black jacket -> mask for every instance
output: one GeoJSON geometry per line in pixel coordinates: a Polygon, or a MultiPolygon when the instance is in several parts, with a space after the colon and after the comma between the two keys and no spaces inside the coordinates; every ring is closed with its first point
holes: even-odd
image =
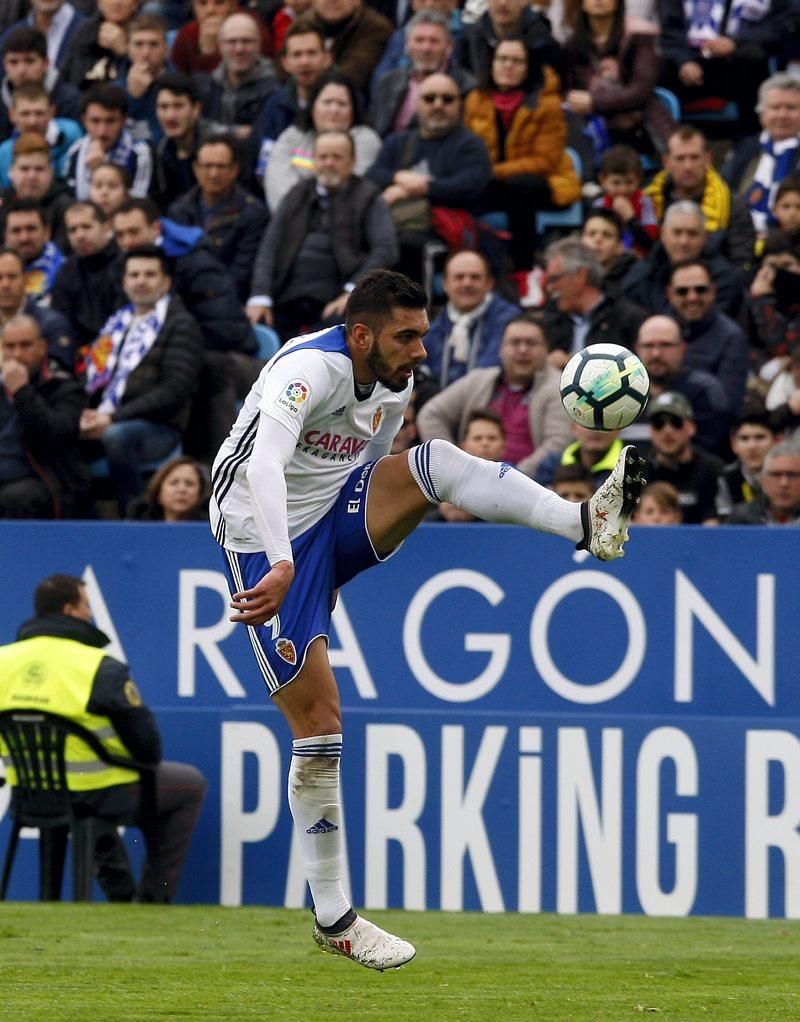
{"type": "Polygon", "coordinates": [[[119,304],[119,288],[113,264],[120,251],[112,239],[100,252],[92,256],[82,257],[72,254],[61,266],[56,276],[51,296],[51,308],[63,314],[69,323],[73,339],[77,345],[91,344],[97,337],[103,325],[119,304]]]}
{"type": "Polygon", "coordinates": [[[66,374],[55,362],[51,362],[42,373],[34,377],[9,400],[5,390],[0,389],[0,402],[10,401],[19,418],[25,455],[37,476],[43,480],[52,496],[54,518],[67,518],[80,516],[88,494],[90,481],[87,467],[79,452],[79,426],[80,414],[86,404],[86,396],[80,383],[66,374]]]}
{"type": "MultiPolygon", "coordinates": [[[[69,250],[66,231],[63,221],[64,210],[75,201],[75,197],[65,182],[58,178],[54,178],[50,187],[41,200],[40,204],[50,227],[53,241],[63,253],[69,250]]],[[[0,191],[0,209],[17,198],[13,187],[9,187],[0,191]]]]}
{"type": "MultiPolygon", "coordinates": [[[[162,759],[161,739],[153,713],[136,698],[138,694],[132,684],[128,666],[108,655],[101,660],[95,675],[87,710],[92,713],[108,717],[118,736],[132,757],[139,762],[156,764],[162,759]]],[[[101,649],[110,643],[109,638],[92,624],[71,616],[54,613],[36,617],[24,623],[18,631],[17,641],[43,636],[65,639],[101,649]]]]}
{"type": "MultiPolygon", "coordinates": [[[[669,304],[666,293],[671,271],[671,262],[663,245],[660,241],[648,255],[631,269],[622,282],[622,294],[652,314],[669,314],[669,304]]],[[[720,253],[709,253],[707,249],[701,256],[708,267],[717,290],[716,308],[736,320],[743,296],[743,275],[720,253]]]]}
{"type": "MultiPolygon", "coordinates": [[[[188,422],[190,400],[195,390],[202,359],[203,346],[200,331],[196,322],[189,314],[180,298],[173,293],[164,323],[148,353],[130,374],[119,406],[111,418],[116,422],[140,419],[184,429],[188,422]]],[[[93,397],[93,403],[99,404],[103,391],[98,391],[93,397]]]]}
{"type": "Polygon", "coordinates": [[[119,56],[112,51],[101,47],[98,42],[98,33],[104,21],[102,14],[97,13],[80,24],[73,34],[61,67],[61,80],[79,88],[86,88],[96,82],[114,82],[119,79],[121,66],[128,59],[126,54],[119,56]]]}
{"type": "Polygon", "coordinates": [[[268,213],[265,205],[237,184],[228,198],[216,207],[207,222],[203,211],[199,185],[193,188],[170,205],[167,216],[177,223],[203,228],[216,256],[227,269],[228,274],[234,281],[239,299],[243,302],[247,301],[255,256],[267,226],[268,213]]]}
{"type": "MultiPolygon", "coordinates": [[[[769,12],[759,21],[752,22],[743,19],[735,41],[738,49],[746,45],[751,54],[756,46],[765,56],[777,53],[791,24],[792,14],[790,0],[771,0],[769,12]]],[[[688,40],[688,25],[682,0],[660,0],[658,7],[661,26],[661,45],[665,60],[679,67],[686,62],[696,59],[696,49],[690,46],[688,40]]]]}
{"type": "Polygon", "coordinates": [[[648,482],[662,481],[670,483],[677,490],[685,524],[700,524],[706,520],[716,517],[716,496],[719,476],[723,468],[723,462],[717,457],[696,447],[690,461],[677,464],[666,464],[657,462],[654,451],[647,465],[647,474],[648,482]]]}
{"type": "MultiPolygon", "coordinates": [[[[646,313],[641,308],[624,298],[611,298],[604,295],[602,301],[590,312],[590,327],[585,339],[585,346],[596,343],[615,343],[629,348],[633,345],[639,328],[647,317],[646,313]]],[[[542,325],[551,350],[557,349],[569,352],[572,345],[574,325],[570,316],[560,311],[552,301],[547,301],[542,314],[542,325]]]]}
{"type": "MultiPolygon", "coordinates": [[[[487,11],[473,24],[465,26],[455,46],[453,62],[471,73],[480,81],[487,80],[493,53],[498,41],[487,11]]],[[[563,52],[551,33],[550,24],[546,16],[539,11],[528,7],[522,11],[518,35],[523,39],[532,59],[540,66],[549,65],[561,74],[563,68],[563,52]]]]}

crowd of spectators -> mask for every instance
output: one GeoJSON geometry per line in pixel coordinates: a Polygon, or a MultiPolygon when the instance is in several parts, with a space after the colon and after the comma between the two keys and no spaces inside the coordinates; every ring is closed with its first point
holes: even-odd
{"type": "Polygon", "coordinates": [[[484,457],[504,460],[571,499],[585,499],[606,476],[624,442],[635,441],[648,457],[650,485],[636,519],[644,524],[741,522],[798,523],[800,511],[800,1],[584,0],[254,0],[6,0],[0,17],[0,517],[91,517],[99,514],[171,522],[203,517],[207,500],[207,468],[269,352],[298,333],[341,322],[349,292],[375,266],[400,269],[425,285],[430,299],[429,354],[395,448],[443,436],[484,457]],[[591,433],[570,423],[559,402],[559,372],[574,352],[601,340],[634,348],[651,374],[652,394],[646,417],[620,434],[591,433]],[[112,503],[97,503],[104,482],[112,503]]]}

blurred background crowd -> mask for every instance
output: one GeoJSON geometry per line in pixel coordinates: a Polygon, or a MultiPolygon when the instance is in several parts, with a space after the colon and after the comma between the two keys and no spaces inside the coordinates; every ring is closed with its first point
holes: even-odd
{"type": "MultiPolygon", "coordinates": [[[[650,482],[637,517],[642,524],[799,523],[800,501],[800,0],[515,0],[241,0],[4,0],[0,13],[0,518],[124,517],[172,522],[206,517],[209,464],[264,362],[291,336],[342,322],[348,293],[376,266],[399,269],[424,284],[430,300],[429,354],[394,449],[442,436],[481,456],[506,461],[572,500],[584,500],[608,474],[623,443],[634,441],[648,454],[650,482]],[[651,400],[645,418],[619,434],[591,432],[570,423],[559,401],[559,373],[574,351],[603,340],[636,350],[652,378],[651,400]]],[[[433,519],[463,522],[464,514],[443,504],[433,519]]]]}

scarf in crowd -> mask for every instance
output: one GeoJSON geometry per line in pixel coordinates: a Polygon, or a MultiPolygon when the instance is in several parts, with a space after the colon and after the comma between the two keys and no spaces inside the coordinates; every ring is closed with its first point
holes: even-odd
{"type": "Polygon", "coordinates": [[[760,138],[761,152],[752,183],[745,196],[757,232],[763,232],[777,223],[771,211],[775,193],[781,181],[791,173],[797,159],[800,140],[796,137],[778,142],[772,142],[766,132],[762,132],[760,138]]]}
{"type": "MultiPolygon", "coordinates": [[[[77,153],[77,158],[75,166],[75,188],[76,198],[83,201],[89,199],[89,193],[91,173],[86,164],[86,160],[91,141],[90,136],[86,135],[79,142],[77,153]]],[[[133,152],[133,136],[128,128],[123,128],[116,143],[106,154],[105,162],[122,168],[131,175],[131,159],[133,152]]]]}
{"type": "Polygon", "coordinates": [[[64,260],[62,253],[53,242],[47,241],[40,255],[25,266],[25,284],[26,294],[40,300],[50,293],[57,273],[64,260]]]}
{"type": "Polygon", "coordinates": [[[130,375],[148,354],[164,324],[170,300],[169,295],[164,295],[156,304],[152,311],[135,320],[133,305],[127,305],[117,311],[108,319],[88,354],[86,378],[86,391],[91,395],[103,391],[103,396],[97,410],[111,414],[119,407],[130,375]]]}
{"type": "MultiPolygon", "coordinates": [[[[699,202],[705,217],[706,230],[711,233],[726,229],[730,226],[731,200],[730,189],[719,173],[713,168],[709,168],[706,172],[702,195],[699,202]]],[[[662,221],[666,208],[666,192],[669,185],[667,171],[663,170],[658,173],[644,190],[644,195],[652,199],[658,222],[662,221]]]]}
{"type": "Polygon", "coordinates": [[[473,325],[482,318],[494,295],[490,292],[478,306],[469,312],[461,313],[449,301],[446,308],[447,316],[453,325],[442,355],[441,382],[442,386],[447,386],[450,361],[466,366],[467,372],[473,368],[477,357],[478,337],[478,330],[474,337],[470,336],[473,325]]]}
{"type": "Polygon", "coordinates": [[[726,17],[727,0],[683,0],[684,15],[687,26],[687,36],[690,45],[700,47],[709,39],[724,35],[733,39],[737,38],[742,21],[759,22],[768,14],[772,0],[732,0],[726,17]]]}
{"type": "Polygon", "coordinates": [[[508,131],[516,111],[521,107],[526,96],[521,88],[503,92],[492,90],[492,98],[494,107],[500,119],[504,129],[508,131]]]}

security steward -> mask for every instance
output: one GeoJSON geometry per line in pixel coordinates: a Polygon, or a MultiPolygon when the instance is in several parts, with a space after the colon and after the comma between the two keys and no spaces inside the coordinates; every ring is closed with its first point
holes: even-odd
{"type": "MultiPolygon", "coordinates": [[[[21,626],[15,643],[0,647],[0,709],[39,709],[66,716],[95,733],[112,753],[156,766],[161,877],[167,902],[174,898],[191,837],[200,813],[207,783],[195,766],[162,760],[161,737],[153,714],[144,704],[126,665],[102,652],[110,639],[94,626],[85,586],[80,578],[56,573],[39,582],[34,595],[35,617],[21,626]]],[[[85,744],[70,737],[66,749],[68,783],[77,813],[99,818],[95,865],[98,881],[110,901],[156,901],[154,862],[146,859],[138,892],[125,847],[117,832],[118,825],[139,825],[139,774],[100,762],[85,744]]],[[[12,770],[8,783],[15,783],[12,770]]]]}

